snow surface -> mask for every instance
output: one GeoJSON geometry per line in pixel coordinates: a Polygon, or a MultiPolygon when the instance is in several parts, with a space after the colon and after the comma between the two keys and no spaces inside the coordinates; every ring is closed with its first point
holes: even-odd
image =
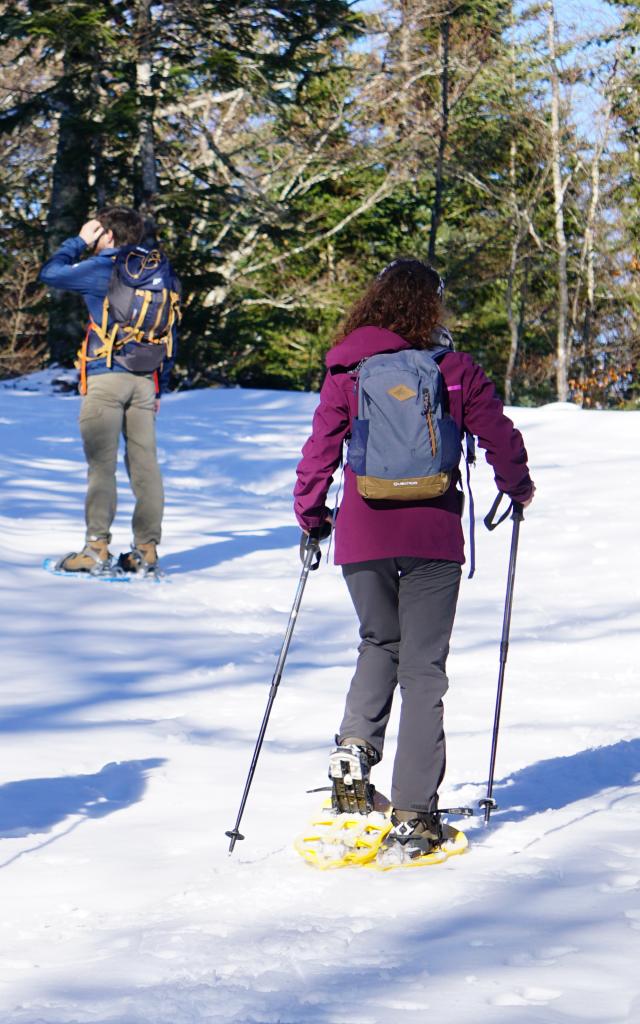
{"type": "MultiPolygon", "coordinates": [[[[3,684],[0,717],[0,1022],[10,1024],[422,1024],[428,1019],[479,1024],[619,1024],[640,1021],[639,945],[640,935],[640,741],[637,710],[640,545],[638,537],[640,413],[586,412],[561,405],[511,411],[527,442],[538,492],[522,528],[495,793],[501,807],[487,829],[472,819],[470,852],[441,866],[383,874],[357,869],[320,873],[297,858],[291,842],[322,797],[305,791],[326,784],[326,759],[355,659],[356,622],[339,570],[327,563],[311,576],[242,827],[246,839],[229,858],[225,831],[233,825],[300,570],[290,495],[295,466],[317,399],[312,395],[242,390],[211,390],[165,397],[158,424],[168,503],[163,553],[170,584],[115,584],[47,576],[39,563],[81,545],[85,469],[77,432],[78,397],[53,394],[44,375],[0,389],[0,432],[3,684]]],[[[474,803],[485,794],[511,525],[489,534],[478,524],[478,575],[463,586],[449,664],[451,687],[447,698],[448,770],[441,804],[474,803]]],[[[483,461],[473,473],[479,519],[495,495],[491,473],[483,461]]],[[[124,477],[113,548],[128,545],[131,501],[124,477]]],[[[389,790],[390,755],[373,776],[380,790],[389,790]]],[[[393,718],[388,753],[396,744],[393,718]]]]}

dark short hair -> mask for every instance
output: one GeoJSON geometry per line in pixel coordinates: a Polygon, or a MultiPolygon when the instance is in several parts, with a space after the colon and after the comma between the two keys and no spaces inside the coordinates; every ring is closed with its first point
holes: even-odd
{"type": "Polygon", "coordinates": [[[104,229],[113,233],[114,243],[116,247],[128,245],[138,245],[142,240],[145,229],[144,219],[136,210],[123,206],[114,206],[104,208],[98,212],[97,217],[104,229]]]}

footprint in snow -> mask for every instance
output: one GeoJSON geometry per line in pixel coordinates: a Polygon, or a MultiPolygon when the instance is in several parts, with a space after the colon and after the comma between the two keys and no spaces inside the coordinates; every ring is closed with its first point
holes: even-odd
{"type": "Polygon", "coordinates": [[[604,883],[597,887],[601,892],[610,893],[630,891],[640,887],[640,876],[633,874],[620,874],[611,878],[610,882],[604,883]]]}
{"type": "Polygon", "coordinates": [[[637,856],[637,847],[630,845],[610,842],[607,847],[611,853],[629,858],[634,860],[637,856]]]}
{"type": "Polygon", "coordinates": [[[550,965],[555,963],[562,957],[572,953],[578,952],[578,948],[573,946],[550,946],[538,950],[533,953],[525,952],[512,955],[507,959],[506,963],[511,966],[535,966],[550,965]]]}
{"type": "Polygon", "coordinates": [[[502,993],[491,999],[490,1004],[498,1006],[507,1006],[544,1005],[561,996],[562,992],[557,990],[535,987],[529,987],[513,992],[508,992],[502,993]]]}

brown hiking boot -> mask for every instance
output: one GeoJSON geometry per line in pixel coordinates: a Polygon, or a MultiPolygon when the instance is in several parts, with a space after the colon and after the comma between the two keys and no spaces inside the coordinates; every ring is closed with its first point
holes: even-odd
{"type": "Polygon", "coordinates": [[[139,543],[129,552],[120,555],[118,561],[118,566],[126,572],[147,574],[157,572],[159,565],[156,545],[153,541],[149,543],[139,543]]]}
{"type": "Polygon", "coordinates": [[[91,539],[79,553],[72,552],[62,558],[56,565],[56,569],[68,572],[83,572],[98,574],[111,566],[112,556],[108,549],[108,541],[101,539],[91,539]]]}

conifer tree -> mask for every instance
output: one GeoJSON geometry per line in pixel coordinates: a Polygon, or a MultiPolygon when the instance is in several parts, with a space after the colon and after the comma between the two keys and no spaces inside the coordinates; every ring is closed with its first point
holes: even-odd
{"type": "MultiPolygon", "coordinates": [[[[42,197],[47,206],[47,252],[74,233],[97,202],[134,202],[148,213],[160,212],[169,222],[176,216],[178,230],[183,224],[179,215],[189,202],[189,196],[172,196],[181,140],[172,133],[174,125],[163,120],[162,111],[173,104],[197,102],[204,92],[239,86],[250,93],[277,96],[280,102],[295,102],[289,87],[312,73],[318,41],[349,28],[355,21],[346,0],[286,0],[266,6],[253,0],[221,0],[215,2],[132,0],[71,0],[63,5],[51,0],[19,0],[0,9],[0,45],[19,39],[23,56],[40,49],[40,60],[53,80],[46,87],[0,112],[0,132],[16,132],[35,118],[57,133],[57,148],[48,195],[42,197]]],[[[81,307],[67,296],[55,296],[50,305],[50,349],[53,359],[67,359],[77,346],[80,331],[76,313],[81,307]]]]}
{"type": "Polygon", "coordinates": [[[448,320],[458,344],[480,360],[510,401],[533,403],[563,397],[594,404],[618,403],[634,389],[640,295],[638,39],[640,0],[610,1],[619,23],[610,32],[590,25],[549,34],[559,5],[511,0],[386,0],[356,16],[346,0],[279,0],[267,6],[255,0],[0,0],[0,57],[5,87],[0,96],[0,278],[4,297],[0,333],[0,373],[36,366],[44,340],[43,313],[49,312],[50,356],[68,361],[79,344],[84,308],[65,297],[47,295],[34,283],[41,258],[100,207],[117,201],[142,208],[184,280],[185,303],[178,371],[183,386],[214,381],[311,388],[322,379],[324,352],[336,334],[342,314],[372,275],[398,254],[414,254],[433,261],[447,279],[448,320]],[[592,123],[580,131],[572,116],[576,86],[602,92],[601,109],[591,99],[592,123]]]}

